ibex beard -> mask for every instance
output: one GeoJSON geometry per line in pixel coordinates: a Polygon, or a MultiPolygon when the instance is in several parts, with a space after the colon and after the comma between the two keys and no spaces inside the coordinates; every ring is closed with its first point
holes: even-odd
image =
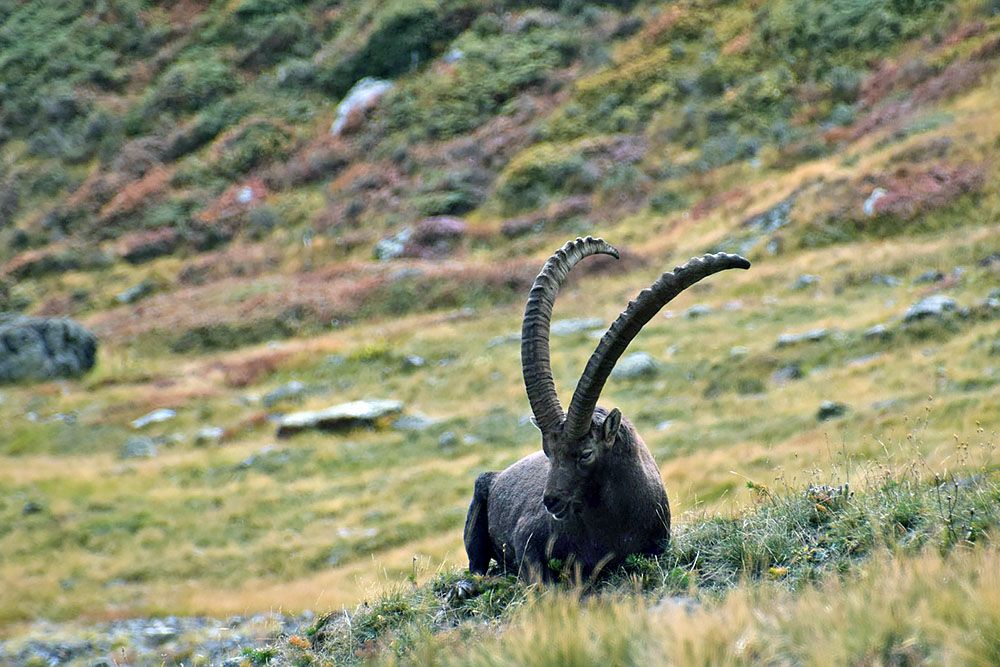
{"type": "Polygon", "coordinates": [[[548,581],[567,574],[579,580],[593,579],[633,554],[654,556],[662,552],[670,537],[670,507],[660,473],[650,451],[629,420],[616,408],[608,411],[596,404],[615,364],[644,325],[681,291],[713,273],[732,268],[749,269],[750,263],[740,256],[721,253],[695,258],[665,274],[635,298],[608,329],[589,360],[575,390],[568,411],[564,413],[557,396],[550,363],[549,330],[555,297],[572,267],[583,258],[599,253],[619,258],[618,250],[602,240],[589,237],[568,242],[547,261],[530,290],[522,327],[521,351],[524,382],[535,423],[542,435],[542,451],[528,455],[501,472],[485,472],[477,478],[463,534],[471,572],[485,574],[494,561],[501,571],[517,573],[522,579],[548,581]]]}

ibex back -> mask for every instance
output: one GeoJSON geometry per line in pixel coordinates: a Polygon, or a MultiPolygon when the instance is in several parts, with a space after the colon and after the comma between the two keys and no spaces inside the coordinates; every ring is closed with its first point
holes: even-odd
{"type": "Polygon", "coordinates": [[[527,456],[501,472],[487,472],[478,476],[463,535],[471,571],[485,574],[493,560],[504,571],[519,573],[522,578],[548,580],[565,571],[584,579],[594,577],[633,554],[654,555],[662,552],[670,536],[670,507],[658,468],[643,440],[617,408],[609,411],[596,405],[602,389],[616,363],[634,337],[661,308],[683,290],[711,274],[730,268],[749,269],[750,263],[742,257],[721,253],[697,258],[661,276],[650,288],[642,291],[610,326],[587,363],[565,415],[556,394],[549,355],[549,330],[555,297],[571,268],[583,258],[599,253],[619,258],[617,250],[600,239],[586,238],[568,242],[548,260],[532,286],[524,316],[521,341],[522,368],[526,391],[535,422],[542,434],[542,451],[527,456]]]}

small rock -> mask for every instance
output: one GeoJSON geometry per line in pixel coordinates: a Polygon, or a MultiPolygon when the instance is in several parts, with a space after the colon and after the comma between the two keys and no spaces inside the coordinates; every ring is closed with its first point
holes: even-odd
{"type": "Polygon", "coordinates": [[[521,341],[521,334],[517,332],[491,338],[487,343],[487,348],[492,348],[521,341]]]}
{"type": "Polygon", "coordinates": [[[743,306],[743,302],[740,300],[730,300],[723,305],[723,309],[730,312],[738,311],[742,310],[743,306]]]}
{"type": "Polygon", "coordinates": [[[618,379],[635,379],[655,376],[659,370],[659,364],[651,355],[645,352],[635,352],[623,356],[611,373],[611,377],[618,379]]]}
{"type": "Polygon", "coordinates": [[[795,345],[806,342],[814,343],[824,340],[830,336],[830,331],[825,328],[820,328],[797,334],[783,334],[779,336],[776,346],[780,348],[795,345]]]}
{"type": "Polygon", "coordinates": [[[880,352],[873,353],[853,358],[846,361],[846,366],[853,367],[863,366],[884,356],[884,353],[880,352]]]}
{"type": "Polygon", "coordinates": [[[873,217],[876,213],[876,206],[877,202],[888,194],[888,191],[880,187],[876,187],[863,204],[863,212],[868,217],[873,217]]]}
{"type": "Polygon", "coordinates": [[[661,432],[665,431],[671,428],[675,422],[675,420],[663,420],[656,424],[655,429],[656,431],[661,432]]]}
{"type": "Polygon", "coordinates": [[[923,272],[914,279],[914,284],[922,284],[939,282],[943,280],[945,276],[941,271],[934,269],[923,272]]]}
{"type": "Polygon", "coordinates": [[[980,259],[977,263],[981,268],[994,269],[1000,268],[1000,252],[995,252],[980,259]]]}
{"type": "Polygon", "coordinates": [[[685,318],[694,319],[713,313],[713,308],[710,306],[702,304],[697,304],[687,309],[684,313],[685,318]]]}
{"type": "Polygon", "coordinates": [[[143,630],[143,635],[147,642],[155,646],[160,646],[178,637],[179,632],[178,628],[172,627],[162,622],[156,622],[143,630]]]}
{"type": "Polygon", "coordinates": [[[422,357],[418,355],[406,355],[403,359],[403,368],[409,370],[410,370],[422,367],[426,364],[426,360],[422,357]]]}
{"type": "Polygon", "coordinates": [[[281,402],[292,400],[301,400],[306,392],[306,388],[305,384],[297,380],[293,380],[263,395],[262,400],[263,406],[269,408],[281,402]]]}
{"type": "Polygon", "coordinates": [[[119,303],[126,304],[131,304],[136,302],[147,296],[153,292],[155,287],[151,281],[145,280],[119,293],[115,298],[119,303]]]}
{"type": "Polygon", "coordinates": [[[890,338],[892,334],[888,327],[884,324],[877,324],[867,329],[863,334],[863,337],[868,340],[884,340],[890,338]]]}
{"type": "Polygon", "coordinates": [[[885,274],[876,274],[872,276],[871,280],[873,284],[881,286],[894,287],[899,285],[903,282],[897,277],[885,274]]]}
{"type": "Polygon", "coordinates": [[[22,515],[27,516],[40,513],[44,510],[44,506],[38,502],[29,500],[23,505],[22,510],[22,515]]]}
{"type": "Polygon", "coordinates": [[[599,327],[603,327],[604,321],[599,318],[577,318],[575,319],[563,319],[554,321],[551,325],[550,330],[551,334],[555,336],[567,336],[591,330],[599,327]]]}
{"type": "Polygon", "coordinates": [[[730,349],[729,354],[730,358],[741,358],[746,356],[750,353],[749,348],[743,346],[735,346],[730,349]]]}
{"type": "Polygon", "coordinates": [[[820,421],[826,421],[844,416],[849,411],[849,406],[845,403],[827,400],[822,402],[817,412],[817,419],[820,421]]]}
{"type": "Polygon", "coordinates": [[[124,459],[143,458],[154,458],[157,454],[157,447],[155,443],[151,438],[144,436],[135,436],[130,438],[122,447],[120,454],[120,458],[124,459]]]}
{"type": "Polygon", "coordinates": [[[220,427],[208,426],[200,429],[195,436],[194,444],[203,446],[210,444],[215,444],[221,441],[225,433],[224,429],[220,427]]]}
{"type": "Polygon", "coordinates": [[[409,227],[405,227],[400,231],[393,235],[382,239],[376,243],[373,253],[375,258],[379,260],[386,261],[399,258],[403,256],[406,250],[407,244],[413,236],[413,230],[409,227]]]}
{"type": "Polygon", "coordinates": [[[287,437],[308,429],[331,431],[343,431],[363,427],[370,428],[378,426],[382,420],[401,414],[404,405],[399,401],[391,400],[362,400],[334,406],[318,411],[306,411],[286,415],[280,419],[277,433],[278,437],[287,437]]]}
{"type": "Polygon", "coordinates": [[[438,445],[442,448],[450,448],[456,446],[458,443],[458,437],[453,431],[446,431],[439,436],[438,445]]]}
{"type": "Polygon", "coordinates": [[[176,417],[176,411],[172,409],[161,408],[153,411],[141,417],[136,419],[131,422],[132,427],[136,429],[142,429],[151,424],[166,422],[176,417]]]}
{"type": "Polygon", "coordinates": [[[336,118],[330,128],[330,133],[335,136],[342,134],[353,117],[363,113],[374,107],[385,93],[389,91],[393,86],[392,82],[369,77],[365,77],[357,82],[338,105],[336,111],[336,118]]]}
{"type": "Polygon", "coordinates": [[[909,322],[916,321],[931,317],[941,317],[948,313],[957,310],[957,302],[953,298],[943,295],[938,294],[929,296],[914,304],[908,308],[903,317],[903,322],[909,322]]]}
{"type": "Polygon", "coordinates": [[[401,431],[422,431],[436,424],[437,420],[431,418],[417,413],[402,416],[392,423],[392,428],[401,431]]]}
{"type": "Polygon", "coordinates": [[[778,384],[784,384],[790,381],[800,379],[804,377],[804,373],[798,363],[791,363],[780,368],[774,372],[771,376],[772,381],[778,384]]]}
{"type": "Polygon", "coordinates": [[[469,446],[477,444],[481,441],[478,437],[472,434],[466,434],[462,436],[462,443],[469,446]]]}
{"type": "Polygon", "coordinates": [[[794,282],[791,289],[800,290],[819,284],[820,280],[819,276],[808,274],[801,274],[794,282]]]}

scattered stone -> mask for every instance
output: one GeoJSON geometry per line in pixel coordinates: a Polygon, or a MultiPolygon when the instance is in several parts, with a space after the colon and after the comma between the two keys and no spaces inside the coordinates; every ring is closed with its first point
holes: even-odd
{"type": "Polygon", "coordinates": [[[723,310],[731,312],[738,311],[742,310],[743,306],[743,302],[740,300],[729,300],[723,306],[723,310]]]}
{"type": "Polygon", "coordinates": [[[462,436],[462,440],[463,444],[470,446],[480,443],[480,438],[472,434],[466,434],[462,436]]]}
{"type": "Polygon", "coordinates": [[[864,339],[869,340],[886,340],[892,336],[891,330],[884,324],[877,324],[864,331],[863,335],[864,339]]]}
{"type": "Polygon", "coordinates": [[[920,274],[914,280],[914,284],[923,284],[941,282],[945,277],[941,271],[935,269],[931,269],[920,274]]]}
{"type": "Polygon", "coordinates": [[[492,348],[521,341],[521,335],[519,332],[515,332],[504,335],[493,337],[487,343],[487,348],[493,349],[492,348]]]}
{"type": "Polygon", "coordinates": [[[454,250],[455,246],[467,233],[467,226],[461,219],[445,216],[425,218],[414,227],[406,227],[394,234],[384,238],[377,242],[374,249],[375,258],[385,261],[401,258],[437,259],[447,256],[454,250]]]}
{"type": "Polygon", "coordinates": [[[953,298],[943,295],[938,294],[929,296],[914,304],[908,308],[903,317],[903,322],[911,322],[933,317],[941,317],[957,309],[957,302],[953,298]]]}
{"type": "Polygon", "coordinates": [[[376,428],[386,419],[399,415],[403,409],[402,402],[394,400],[361,400],[330,407],[320,411],[305,411],[286,415],[280,419],[277,432],[277,437],[287,437],[305,430],[344,431],[356,428],[376,428]]]}
{"type": "Polygon", "coordinates": [[[661,432],[665,431],[671,428],[675,422],[675,420],[663,420],[656,424],[655,429],[656,431],[661,432]]]}
{"type": "Polygon", "coordinates": [[[145,458],[154,458],[157,454],[157,446],[153,439],[145,436],[135,436],[128,439],[120,451],[120,458],[124,459],[145,458]]]}
{"type": "Polygon", "coordinates": [[[865,365],[882,357],[885,353],[879,352],[869,354],[850,359],[846,361],[846,366],[851,367],[856,367],[865,365]]]}
{"type": "Polygon", "coordinates": [[[44,506],[38,502],[29,500],[23,505],[22,510],[22,515],[27,516],[40,513],[44,510],[44,506]]]}
{"type": "Polygon", "coordinates": [[[780,348],[796,345],[803,343],[813,343],[822,341],[826,339],[830,336],[830,331],[825,328],[818,328],[798,334],[781,334],[777,340],[776,346],[780,348]]]}
{"type": "Polygon", "coordinates": [[[697,304],[687,309],[684,313],[685,318],[694,319],[713,313],[713,308],[710,306],[702,304],[697,304]]]}
{"type": "Polygon", "coordinates": [[[166,422],[176,417],[176,411],[172,409],[162,408],[151,411],[143,416],[136,419],[131,422],[132,427],[136,429],[142,429],[152,424],[166,422]]]}
{"type": "Polygon", "coordinates": [[[790,363],[773,372],[770,379],[777,384],[784,384],[790,381],[801,379],[805,375],[798,363],[790,363]]]}
{"type": "Polygon", "coordinates": [[[306,395],[306,385],[298,380],[293,380],[263,395],[261,401],[264,407],[269,408],[286,401],[300,401],[306,395]]]}
{"type": "Polygon", "coordinates": [[[426,364],[426,360],[422,357],[418,355],[406,355],[403,359],[403,369],[411,370],[422,367],[426,364]]]}
{"type": "Polygon", "coordinates": [[[820,283],[820,277],[812,274],[801,274],[795,281],[792,286],[792,289],[797,290],[802,290],[820,283]]]}
{"type": "Polygon", "coordinates": [[[435,425],[438,421],[415,412],[414,414],[402,416],[392,423],[392,428],[399,431],[423,431],[435,425]]]}
{"type": "Polygon", "coordinates": [[[635,379],[655,376],[659,370],[659,363],[649,354],[645,352],[635,352],[623,356],[611,373],[611,377],[618,379],[635,379]]]}
{"type": "Polygon", "coordinates": [[[977,262],[978,266],[989,269],[996,269],[1000,268],[1000,252],[995,252],[982,258],[977,262]]]}
{"type": "Polygon", "coordinates": [[[894,276],[885,274],[874,274],[871,279],[872,283],[876,285],[890,287],[894,287],[899,285],[903,282],[898,278],[894,276]]]}
{"type": "Polygon", "coordinates": [[[336,111],[336,117],[331,126],[330,133],[335,136],[339,136],[362,115],[376,106],[379,101],[393,86],[391,82],[370,77],[365,77],[357,82],[338,105],[336,111]]]}
{"type": "Polygon", "coordinates": [[[730,358],[740,358],[744,357],[748,355],[750,351],[748,347],[742,346],[735,346],[730,349],[729,354],[730,358]]]}
{"type": "Polygon", "coordinates": [[[827,400],[822,402],[817,412],[817,419],[820,421],[826,421],[844,416],[849,411],[849,406],[841,402],[827,400]]]}
{"type": "Polygon", "coordinates": [[[556,336],[567,336],[591,330],[604,326],[604,321],[599,318],[578,318],[576,319],[568,319],[556,320],[551,324],[550,331],[551,335],[556,336]]]}
{"type": "Polygon", "coordinates": [[[879,200],[888,195],[888,191],[880,187],[876,187],[862,205],[865,216],[872,217],[876,214],[876,204],[879,200]]]}
{"type": "Polygon", "coordinates": [[[152,293],[156,286],[150,281],[145,280],[119,293],[115,299],[122,304],[132,304],[142,299],[152,293]]]}
{"type": "Polygon", "coordinates": [[[458,443],[458,437],[453,431],[446,431],[439,437],[438,446],[445,449],[455,447],[458,443]]]}
{"type": "Polygon", "coordinates": [[[225,433],[224,428],[212,426],[208,426],[200,429],[195,436],[194,444],[201,446],[220,443],[225,433]]]}
{"type": "Polygon", "coordinates": [[[393,235],[382,239],[376,243],[373,254],[376,259],[386,261],[402,257],[406,249],[406,246],[412,237],[413,231],[411,227],[406,227],[393,235]]]}
{"type": "Polygon", "coordinates": [[[61,318],[8,317],[0,316],[0,383],[75,377],[81,376],[90,370],[96,362],[97,340],[94,335],[72,320],[61,318]]]}
{"type": "Polygon", "coordinates": [[[156,621],[144,629],[143,634],[148,643],[154,646],[159,646],[177,638],[179,632],[178,628],[167,624],[163,621],[156,621]]]}

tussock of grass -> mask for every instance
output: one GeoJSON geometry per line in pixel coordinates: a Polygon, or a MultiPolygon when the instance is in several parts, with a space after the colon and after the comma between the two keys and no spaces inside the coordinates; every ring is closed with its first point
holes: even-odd
{"type": "MultiPolygon", "coordinates": [[[[841,597],[855,614],[842,622],[846,626],[863,623],[858,595],[870,583],[873,570],[901,580],[898,598],[911,598],[949,558],[957,558],[963,567],[978,570],[999,559],[993,540],[1000,525],[1000,480],[995,471],[966,469],[962,475],[922,480],[915,467],[898,474],[874,467],[869,475],[870,490],[855,493],[849,486],[809,486],[805,492],[776,495],[764,486],[748,482],[758,498],[755,506],[734,516],[701,518],[680,527],[661,558],[631,558],[597,585],[583,587],[569,583],[547,589],[526,585],[509,576],[479,577],[457,570],[439,573],[429,584],[404,586],[352,611],[336,612],[323,617],[308,633],[309,644],[297,641],[278,643],[279,657],[301,665],[332,660],[338,664],[366,661],[503,664],[642,664],[665,651],[674,657],[747,661],[761,659],[796,660],[812,654],[802,626],[816,622],[783,612],[739,619],[755,631],[743,644],[712,646],[726,630],[715,615],[706,621],[709,627],[677,645],[673,634],[661,635],[656,616],[680,614],[689,627],[691,615],[707,616],[705,609],[740,606],[769,609],[759,598],[778,601],[787,606],[815,606],[827,590],[850,591],[841,597]],[[890,554],[901,563],[921,563],[912,575],[901,565],[885,564],[890,554]],[[770,644],[768,633],[781,636],[786,643],[770,644]],[[503,643],[492,638],[497,631],[505,633],[503,643]]],[[[839,647],[845,658],[860,657],[891,662],[895,656],[928,656],[955,647],[952,632],[938,627],[937,645],[930,639],[915,643],[878,625],[839,647]]],[[[960,609],[950,609],[956,627],[977,627],[981,619],[960,609]]],[[[997,651],[997,639],[984,634],[980,639],[983,650],[997,651]]],[[[941,600],[968,596],[961,587],[941,600]]],[[[1000,594],[1000,579],[993,577],[994,594],[1000,594]]],[[[983,617],[987,631],[998,618],[983,617]]]]}

